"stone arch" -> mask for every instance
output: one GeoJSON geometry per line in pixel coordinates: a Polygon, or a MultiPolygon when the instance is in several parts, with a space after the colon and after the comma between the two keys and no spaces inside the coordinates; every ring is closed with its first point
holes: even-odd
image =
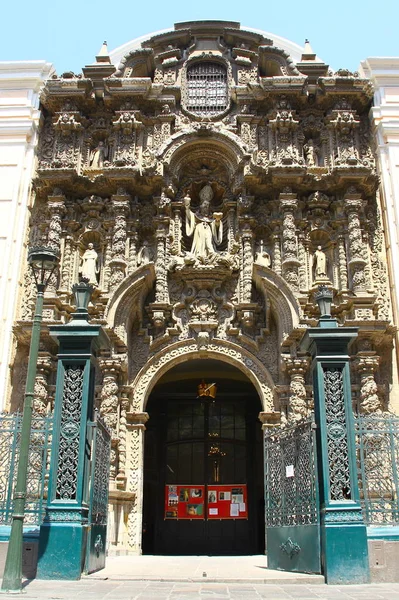
{"type": "Polygon", "coordinates": [[[211,123],[203,126],[204,131],[201,130],[202,123],[199,128],[188,130],[174,134],[169,139],[159,150],[156,157],[162,162],[167,165],[170,171],[178,177],[187,161],[193,159],[193,153],[204,154],[208,156],[215,156],[225,168],[228,175],[233,175],[240,164],[246,160],[249,161],[250,156],[241,140],[231,132],[226,131],[222,132],[215,130],[211,123]]]}
{"type": "Polygon", "coordinates": [[[105,314],[107,321],[108,327],[113,329],[120,339],[127,345],[127,337],[130,326],[135,317],[141,312],[145,298],[155,283],[155,273],[154,264],[150,263],[139,268],[121,282],[108,302],[105,314]]]}
{"type": "Polygon", "coordinates": [[[197,343],[191,339],[171,344],[151,357],[140,371],[131,385],[133,389],[133,411],[139,413],[144,412],[150,394],[155,385],[166,372],[178,364],[191,359],[204,357],[218,360],[235,366],[248,377],[258,393],[264,412],[274,412],[277,407],[277,400],[274,390],[273,380],[267,368],[248,350],[236,344],[224,340],[214,339],[208,345],[206,351],[199,351],[197,343]]]}
{"type": "Polygon", "coordinates": [[[271,269],[255,264],[253,272],[253,279],[258,288],[262,290],[268,297],[273,311],[277,317],[276,321],[278,329],[279,343],[282,344],[287,337],[291,334],[292,330],[299,326],[300,312],[300,307],[292,291],[289,287],[285,280],[271,269]]]}

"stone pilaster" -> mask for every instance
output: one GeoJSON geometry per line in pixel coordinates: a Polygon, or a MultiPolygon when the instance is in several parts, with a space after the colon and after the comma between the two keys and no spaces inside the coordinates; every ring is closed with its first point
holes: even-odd
{"type": "Polygon", "coordinates": [[[110,482],[114,481],[118,472],[118,439],[119,409],[120,395],[119,382],[122,365],[121,358],[109,357],[111,358],[103,358],[99,359],[99,365],[103,375],[103,379],[100,397],[100,412],[106,424],[111,431],[112,436],[111,449],[110,482]]]}
{"type": "Polygon", "coordinates": [[[290,358],[292,357],[283,357],[285,367],[286,371],[290,378],[288,405],[288,420],[289,424],[294,423],[306,418],[309,413],[305,383],[305,376],[309,367],[310,361],[308,357],[290,358]]]}
{"type": "Polygon", "coordinates": [[[375,379],[375,375],[380,363],[380,358],[375,351],[361,351],[357,353],[354,365],[355,369],[358,373],[360,378],[359,411],[364,414],[370,414],[378,412],[382,410],[381,400],[378,395],[378,387],[375,379]]]}
{"type": "Polygon", "coordinates": [[[345,196],[345,209],[347,214],[348,220],[349,254],[349,266],[352,283],[352,288],[354,292],[366,292],[366,287],[365,267],[367,262],[365,257],[364,246],[361,229],[360,214],[364,206],[364,201],[359,193],[350,191],[345,196]]]}
{"type": "Polygon", "coordinates": [[[149,418],[148,413],[127,413],[128,448],[127,461],[127,491],[134,496],[134,501],[132,504],[128,519],[128,551],[135,554],[141,554],[141,549],[143,510],[143,479],[144,457],[144,440],[145,424],[149,418]]]}
{"type": "Polygon", "coordinates": [[[34,391],[33,410],[36,414],[45,415],[49,412],[50,397],[49,396],[49,379],[52,369],[52,359],[50,353],[40,353],[37,362],[37,367],[34,391]]]}
{"type": "Polygon", "coordinates": [[[298,259],[298,244],[296,232],[295,213],[298,205],[298,201],[295,194],[288,192],[284,192],[279,195],[280,208],[283,214],[282,234],[283,240],[283,259],[282,263],[283,271],[283,276],[293,291],[298,293],[299,289],[299,278],[298,273],[300,262],[298,259]]]}
{"type": "Polygon", "coordinates": [[[127,229],[127,217],[129,210],[129,206],[130,196],[123,191],[111,197],[114,219],[114,223],[112,241],[112,259],[110,262],[111,273],[110,284],[111,289],[114,290],[121,282],[125,278],[127,264],[126,257],[127,229]]]}

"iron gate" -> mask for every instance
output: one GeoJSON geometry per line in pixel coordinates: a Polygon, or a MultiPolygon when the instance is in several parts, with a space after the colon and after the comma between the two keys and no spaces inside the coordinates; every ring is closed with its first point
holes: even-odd
{"type": "Polygon", "coordinates": [[[88,440],[91,441],[91,463],[89,497],[89,531],[87,547],[86,564],[85,572],[89,574],[104,568],[105,564],[108,503],[111,439],[111,435],[105,424],[98,416],[95,421],[88,423],[88,440]]]}
{"type": "MultiPolygon", "coordinates": [[[[30,440],[27,479],[27,489],[24,524],[40,525],[43,519],[47,502],[47,487],[49,471],[51,441],[53,426],[53,414],[43,415],[33,413],[30,440]]],[[[22,420],[22,413],[0,413],[0,525],[11,525],[13,509],[13,494],[17,476],[17,469],[19,457],[22,420]]]]}
{"type": "Polygon", "coordinates": [[[289,428],[277,428],[265,433],[265,492],[266,514],[266,545],[269,568],[298,572],[321,573],[320,527],[315,429],[313,422],[309,420],[289,428]]]}

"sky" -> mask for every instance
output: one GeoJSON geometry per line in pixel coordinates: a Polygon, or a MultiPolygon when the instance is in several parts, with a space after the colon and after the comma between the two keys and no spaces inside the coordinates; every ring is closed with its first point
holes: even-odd
{"type": "Polygon", "coordinates": [[[1,12],[0,61],[17,60],[45,60],[53,64],[58,74],[67,71],[81,72],[82,67],[93,62],[104,40],[108,41],[108,49],[112,50],[128,41],[159,30],[173,28],[174,23],[183,21],[209,19],[239,21],[241,25],[263,30],[288,39],[302,46],[307,37],[310,41],[315,53],[335,70],[342,68],[357,70],[361,60],[371,56],[399,56],[399,0],[296,0],[231,0],[168,0],[138,0],[134,2],[125,0],[53,0],[46,2],[35,2],[24,0],[4,0],[1,12]]]}

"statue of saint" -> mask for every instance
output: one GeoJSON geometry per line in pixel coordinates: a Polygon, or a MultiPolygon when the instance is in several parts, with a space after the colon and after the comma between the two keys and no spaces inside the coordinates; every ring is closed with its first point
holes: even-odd
{"type": "Polygon", "coordinates": [[[220,245],[223,238],[223,232],[222,213],[214,212],[211,216],[210,211],[210,206],[213,195],[211,185],[207,184],[199,191],[200,205],[199,210],[194,213],[190,208],[191,199],[189,195],[185,195],[184,202],[186,213],[186,234],[189,236],[193,235],[193,239],[190,253],[195,257],[202,256],[209,256],[216,253],[215,245],[220,245]]]}
{"type": "Polygon", "coordinates": [[[153,259],[153,253],[149,245],[147,240],[143,241],[143,245],[139,251],[137,257],[137,262],[138,266],[145,265],[152,261],[153,259]]]}
{"type": "Polygon", "coordinates": [[[91,151],[90,158],[90,168],[102,168],[106,158],[107,150],[105,145],[103,141],[98,141],[98,145],[95,149],[91,151]]]}
{"type": "Polygon", "coordinates": [[[270,255],[264,247],[263,242],[263,240],[260,240],[259,247],[259,249],[255,256],[255,263],[261,266],[271,267],[271,259],[270,255]]]}
{"type": "Polygon", "coordinates": [[[322,250],[322,246],[318,246],[314,254],[315,267],[314,270],[315,279],[326,278],[327,276],[327,259],[325,254],[322,250]]]}
{"type": "Polygon", "coordinates": [[[318,149],[316,145],[314,143],[313,139],[309,139],[305,145],[303,146],[304,150],[306,162],[308,167],[313,167],[318,165],[318,149]]]}
{"type": "Polygon", "coordinates": [[[100,271],[98,263],[98,255],[94,248],[93,243],[89,243],[88,247],[84,253],[81,258],[81,263],[79,272],[83,278],[87,278],[90,284],[98,285],[97,277],[100,271]]]}

